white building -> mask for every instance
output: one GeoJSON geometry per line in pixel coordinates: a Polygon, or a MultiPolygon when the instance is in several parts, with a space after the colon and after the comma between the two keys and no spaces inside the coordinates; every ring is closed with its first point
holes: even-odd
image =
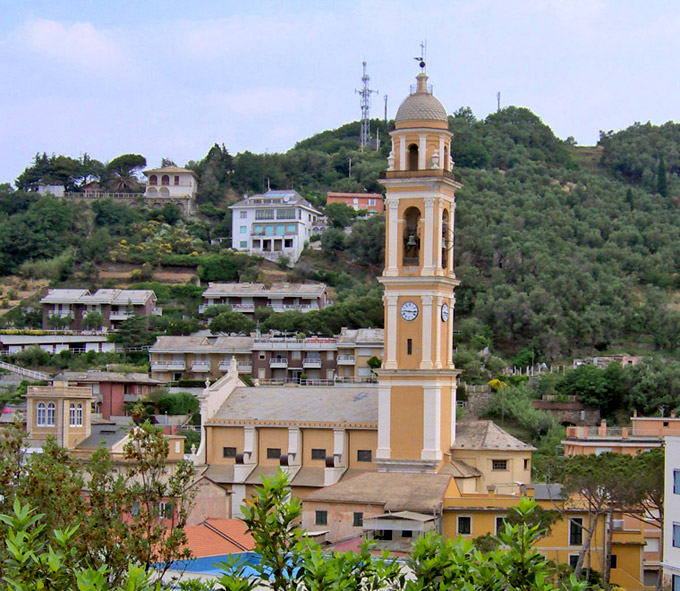
{"type": "Polygon", "coordinates": [[[674,591],[680,591],[680,436],[665,436],[665,470],[663,555],[662,564],[664,576],[665,587],[674,591]]]}
{"type": "Polygon", "coordinates": [[[195,211],[195,203],[198,185],[196,177],[193,171],[175,166],[167,166],[159,168],[146,170],[142,172],[147,178],[147,184],[144,196],[145,202],[152,206],[161,207],[166,203],[174,203],[182,208],[187,215],[195,211]]]}
{"type": "Polygon", "coordinates": [[[291,262],[298,261],[307,240],[311,237],[313,228],[321,214],[296,192],[290,189],[289,191],[273,191],[248,197],[229,207],[233,210],[232,225],[232,248],[275,261],[287,256],[291,262]]]}

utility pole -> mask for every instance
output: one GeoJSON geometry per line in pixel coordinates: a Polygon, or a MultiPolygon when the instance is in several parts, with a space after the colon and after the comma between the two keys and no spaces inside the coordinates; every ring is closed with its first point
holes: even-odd
{"type": "Polygon", "coordinates": [[[384,95],[384,120],[386,128],[387,130],[387,112],[388,98],[388,94],[384,95]]]}
{"type": "Polygon", "coordinates": [[[501,91],[497,92],[497,111],[498,113],[501,109],[500,105],[501,95],[501,91]]]}
{"type": "Polygon", "coordinates": [[[369,87],[369,82],[370,78],[367,73],[367,64],[365,60],[363,63],[363,74],[362,78],[363,86],[361,90],[355,90],[356,93],[360,95],[361,115],[360,144],[360,148],[362,152],[368,145],[370,138],[370,118],[369,114],[370,110],[370,94],[379,92],[376,90],[371,90],[369,87]]]}

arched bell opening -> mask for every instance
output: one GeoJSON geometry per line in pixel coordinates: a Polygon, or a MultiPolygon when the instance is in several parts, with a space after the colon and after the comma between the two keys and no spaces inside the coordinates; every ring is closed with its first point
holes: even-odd
{"type": "Polygon", "coordinates": [[[408,170],[418,170],[419,166],[419,150],[417,144],[411,144],[408,149],[408,170]]]}
{"type": "Polygon", "coordinates": [[[404,231],[403,266],[420,266],[420,219],[421,215],[419,209],[415,207],[409,207],[404,214],[404,231]]]}

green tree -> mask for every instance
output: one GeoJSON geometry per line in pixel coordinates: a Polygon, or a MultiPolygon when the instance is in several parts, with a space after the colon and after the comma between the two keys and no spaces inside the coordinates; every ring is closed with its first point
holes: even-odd
{"type": "MultiPolygon", "coordinates": [[[[41,520],[47,545],[56,539],[55,531],[72,531],[69,547],[72,555],[77,562],[105,572],[108,583],[115,587],[124,580],[130,564],[138,565],[157,580],[175,561],[189,557],[183,529],[193,501],[193,496],[189,489],[193,476],[192,464],[182,461],[167,475],[168,440],[158,428],[146,423],[132,429],[124,449],[125,468],[116,473],[109,450],[102,447],[96,450],[90,462],[83,464],[49,439],[41,454],[24,455],[24,437],[20,424],[0,434],[0,512],[8,514],[16,500],[42,514],[41,520]],[[159,562],[164,564],[160,570],[156,568],[159,562]]],[[[1,547],[0,552],[0,577],[5,576],[9,547],[1,547]]],[[[0,523],[0,535],[7,536],[7,521],[0,523]]]]}
{"type": "Polygon", "coordinates": [[[83,319],[83,324],[87,329],[92,330],[98,330],[103,326],[104,322],[104,316],[100,312],[92,311],[87,313],[83,319]]]}
{"type": "Polygon", "coordinates": [[[137,349],[147,347],[155,343],[156,335],[149,327],[149,318],[137,315],[132,315],[119,323],[116,331],[109,334],[108,340],[121,345],[125,349],[137,349]]]}
{"type": "Polygon", "coordinates": [[[357,213],[353,208],[342,202],[335,202],[327,205],[324,211],[332,228],[342,229],[352,224],[352,221],[356,218],[357,213]]]}
{"type": "Polygon", "coordinates": [[[245,314],[232,311],[226,311],[219,314],[210,322],[209,326],[211,333],[224,333],[228,334],[232,333],[243,334],[247,335],[254,330],[256,325],[254,321],[248,318],[245,314]]]}
{"type": "Polygon", "coordinates": [[[55,591],[70,591],[76,589],[83,591],[158,591],[158,586],[152,584],[150,576],[140,567],[129,564],[119,584],[112,586],[108,583],[108,570],[105,566],[95,569],[88,565],[72,546],[73,542],[78,530],[78,525],[61,530],[55,530],[50,538],[45,528],[44,515],[37,513],[28,506],[15,499],[12,512],[8,514],[0,514],[0,521],[8,527],[6,541],[8,550],[4,566],[4,580],[8,587],[16,591],[27,591],[37,589],[49,589],[55,591]]]}
{"type": "Polygon", "coordinates": [[[136,174],[140,170],[146,165],[146,160],[143,156],[136,154],[125,154],[117,157],[110,161],[106,166],[106,183],[109,189],[115,192],[136,192],[140,190],[140,184],[136,174]]]}

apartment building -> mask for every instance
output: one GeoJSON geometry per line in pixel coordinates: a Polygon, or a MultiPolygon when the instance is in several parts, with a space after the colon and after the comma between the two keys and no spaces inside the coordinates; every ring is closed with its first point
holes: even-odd
{"type": "Polygon", "coordinates": [[[363,329],[349,330],[343,328],[339,337],[284,337],[269,335],[237,336],[198,335],[188,336],[160,336],[149,351],[151,374],[152,379],[168,382],[181,379],[202,380],[216,380],[227,372],[232,356],[236,358],[240,374],[249,374],[261,384],[282,383],[357,383],[374,381],[375,377],[367,361],[374,356],[381,360],[383,354],[382,329],[363,329]]]}
{"type": "Polygon", "coordinates": [[[40,300],[42,308],[42,324],[44,329],[65,328],[76,331],[81,331],[86,329],[97,330],[115,329],[119,323],[135,315],[142,316],[161,315],[162,311],[156,304],[156,294],[151,290],[100,289],[93,294],[85,289],[49,289],[47,295],[40,300]],[[92,313],[102,314],[102,321],[100,326],[87,326],[87,316],[92,313]],[[55,323],[55,319],[63,320],[55,323]],[[64,325],[67,320],[69,325],[64,325]]]}
{"type": "Polygon", "coordinates": [[[327,192],[327,205],[334,203],[343,203],[357,211],[364,210],[370,215],[384,213],[384,198],[382,194],[376,193],[353,193],[327,192]]]}
{"type": "Polygon", "coordinates": [[[269,191],[263,194],[248,196],[232,206],[232,249],[277,261],[285,257],[292,262],[297,261],[312,233],[312,229],[321,215],[312,205],[295,191],[269,191]]]}
{"type": "Polygon", "coordinates": [[[328,303],[326,285],[318,283],[291,283],[285,282],[275,283],[268,287],[261,283],[211,283],[203,293],[203,303],[198,307],[201,314],[212,306],[229,305],[233,310],[252,316],[257,308],[270,306],[275,312],[292,311],[299,311],[306,312],[324,308],[328,303]]]}
{"type": "Polygon", "coordinates": [[[191,335],[193,336],[159,336],[149,351],[151,378],[165,382],[172,382],[182,379],[205,380],[215,380],[228,371],[232,357],[237,360],[239,373],[252,374],[252,353],[253,337],[214,336],[191,335]]]}

